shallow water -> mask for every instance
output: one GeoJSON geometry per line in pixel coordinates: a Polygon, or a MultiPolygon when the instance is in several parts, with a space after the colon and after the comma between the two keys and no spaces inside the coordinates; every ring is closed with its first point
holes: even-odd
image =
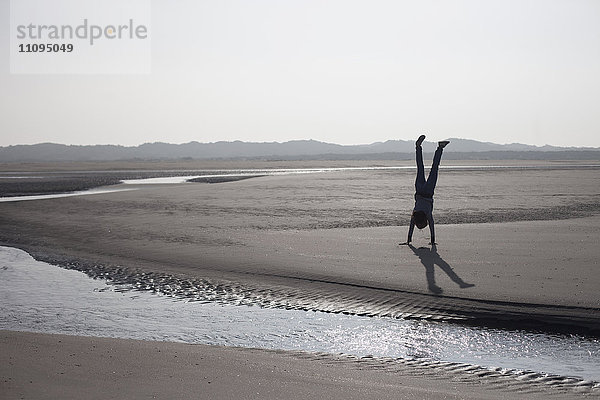
{"type": "Polygon", "coordinates": [[[116,189],[95,189],[85,190],[73,192],[41,195],[11,196],[13,197],[0,197],[0,202],[15,202],[19,201],[40,200],[60,198],[79,196],[88,195],[100,194],[104,194],[125,191],[134,190],[136,189],[122,188],[116,189]]]}
{"type": "Polygon", "coordinates": [[[128,287],[111,285],[102,280],[93,280],[81,272],[64,269],[37,261],[22,250],[0,246],[0,329],[93,336],[126,338],[290,350],[298,350],[366,356],[439,360],[576,377],[600,382],[600,340],[572,335],[552,335],[466,327],[448,323],[353,316],[349,315],[229,305],[210,302],[192,302],[147,292],[134,291],[128,287]]]}
{"type": "MultiPolygon", "coordinates": [[[[242,179],[251,177],[291,175],[302,175],[320,173],[336,173],[352,171],[410,171],[417,168],[411,165],[394,166],[327,167],[319,168],[282,168],[260,169],[227,169],[210,171],[174,170],[146,171],[146,173],[158,175],[153,177],[120,180],[121,184],[128,186],[141,185],[183,184],[195,179],[236,178],[242,179]]],[[[441,170],[456,171],[462,171],[466,170],[479,171],[506,170],[520,170],[587,169],[596,169],[600,166],[593,164],[524,165],[456,165],[440,166],[441,170]]],[[[133,188],[111,187],[109,188],[97,188],[72,192],[41,195],[7,196],[0,196],[0,202],[15,202],[19,201],[53,199],[57,198],[109,193],[127,190],[134,190],[133,188]]],[[[0,180],[10,180],[43,179],[49,176],[60,176],[62,172],[56,171],[45,172],[46,176],[31,175],[35,173],[0,172],[0,180]]],[[[82,172],[93,176],[104,173],[117,174],[127,174],[133,171],[88,171],[82,172]]]]}

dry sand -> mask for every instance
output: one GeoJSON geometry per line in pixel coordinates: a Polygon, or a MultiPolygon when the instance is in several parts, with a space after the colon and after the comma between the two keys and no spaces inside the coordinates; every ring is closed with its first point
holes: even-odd
{"type": "MultiPolygon", "coordinates": [[[[431,318],[456,318],[478,323],[596,332],[600,331],[600,276],[598,272],[600,225],[600,177],[597,168],[524,169],[442,171],[436,194],[437,248],[432,250],[424,231],[417,232],[413,248],[397,245],[405,239],[412,198],[414,171],[351,171],[298,176],[272,176],[219,184],[188,184],[172,186],[140,186],[134,191],[80,197],[13,203],[0,203],[0,243],[26,249],[37,258],[124,280],[145,279],[141,272],[171,277],[173,284],[197,280],[226,298],[230,293],[243,294],[251,303],[362,314],[431,318]]],[[[142,368],[170,371],[167,353],[210,354],[223,379],[213,394],[224,394],[233,382],[242,382],[238,398],[264,398],[252,394],[260,381],[276,399],[283,392],[285,398],[324,397],[364,398],[366,392],[382,390],[372,398],[388,398],[402,386],[401,398],[514,398],[515,393],[488,392],[488,386],[451,386],[443,379],[429,386],[432,377],[420,381],[416,376],[397,383],[398,374],[326,363],[317,358],[299,359],[293,355],[269,352],[141,342],[72,338],[74,347],[79,345],[81,363],[94,358],[89,347],[93,340],[117,353],[137,350],[142,368]],[[274,365],[297,364],[290,375],[279,372],[275,379],[255,372],[275,358],[274,365]],[[153,363],[152,346],[168,349],[153,363]],[[237,381],[236,367],[244,379],[237,381]]],[[[131,366],[122,383],[113,383],[121,390],[131,390],[138,383],[149,390],[205,390],[205,384],[196,380],[193,364],[178,365],[173,385],[159,384],[131,366]]],[[[54,346],[55,337],[4,333],[4,343],[37,344],[50,359],[37,373],[50,382],[53,348],[61,352],[54,361],[67,357],[68,349],[54,346]]],[[[89,384],[100,390],[104,382],[90,376],[109,367],[105,364],[88,364],[88,370],[66,385],[89,384]]],[[[28,360],[18,360],[22,373],[29,370],[28,360]]]]}

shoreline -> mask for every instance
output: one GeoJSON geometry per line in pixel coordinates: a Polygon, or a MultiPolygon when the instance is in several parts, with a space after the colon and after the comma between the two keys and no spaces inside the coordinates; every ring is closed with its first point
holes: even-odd
{"type": "Polygon", "coordinates": [[[89,399],[120,398],[225,398],[301,399],[312,398],[348,399],[377,398],[480,399],[515,398],[532,399],[585,397],[590,398],[600,397],[599,387],[569,378],[483,369],[456,363],[431,362],[415,360],[360,358],[341,355],[187,344],[170,342],[159,342],[9,331],[0,331],[0,389],[7,400],[25,397],[75,399],[84,391],[89,399]]]}
{"type": "MultiPolygon", "coordinates": [[[[351,161],[295,162],[287,163],[278,161],[236,162],[221,161],[184,163],[180,162],[123,162],[87,163],[83,162],[61,163],[30,163],[0,164],[0,197],[8,197],[49,194],[64,194],[107,187],[113,187],[129,180],[165,178],[190,174],[203,177],[189,181],[199,183],[221,183],[239,180],[232,177],[242,172],[249,175],[242,178],[267,176],[285,170],[331,170],[339,172],[346,170],[413,170],[417,168],[411,162],[383,160],[377,161],[351,161]]],[[[590,160],[449,160],[439,167],[444,172],[490,170],[547,170],[596,169],[600,168],[600,161],[590,160]]]]}
{"type": "Polygon", "coordinates": [[[562,331],[572,329],[597,335],[600,330],[600,281],[596,240],[600,233],[597,196],[588,189],[598,180],[596,170],[444,172],[442,193],[453,201],[441,196],[435,200],[439,246],[427,246],[428,232],[415,231],[413,247],[397,245],[406,239],[407,223],[398,217],[396,188],[401,187],[410,207],[413,173],[400,171],[350,171],[305,175],[261,177],[213,185],[197,184],[135,185],[137,190],[35,201],[0,203],[0,243],[25,250],[39,260],[128,283],[143,285],[151,273],[157,282],[173,283],[154,290],[176,290],[195,286],[218,293],[223,299],[242,293],[246,302],[285,307],[378,316],[457,320],[469,323],[562,331]],[[474,195],[464,189],[474,185],[479,188],[474,195]],[[497,222],[480,221],[482,216],[497,222]]]}
{"type": "MultiPolygon", "coordinates": [[[[409,282],[394,285],[358,270],[353,274],[324,275],[319,269],[325,259],[345,269],[339,243],[312,260],[303,255],[319,242],[346,242],[362,241],[367,234],[372,236],[369,242],[378,242],[389,236],[389,228],[355,228],[350,235],[347,229],[263,234],[260,241],[251,246],[236,247],[238,251],[233,257],[221,254],[221,264],[187,267],[180,261],[171,265],[168,256],[145,261],[122,256],[102,257],[97,253],[69,254],[37,246],[12,246],[25,250],[38,260],[65,268],[78,270],[93,278],[103,278],[113,283],[190,300],[208,299],[246,305],[409,319],[439,320],[475,326],[547,332],[582,334],[593,337],[600,337],[600,300],[594,290],[598,278],[594,271],[594,252],[590,246],[587,253],[574,247],[573,254],[563,256],[571,260],[570,272],[575,279],[568,285],[564,270],[553,274],[524,276],[539,282],[530,286],[526,297],[517,286],[511,291],[493,286],[488,277],[481,278],[471,270],[471,277],[459,276],[450,265],[451,257],[440,258],[441,249],[434,253],[427,247],[386,246],[387,253],[402,254],[401,264],[425,268],[428,290],[417,288],[418,275],[411,274],[409,282]],[[446,272],[456,285],[469,282],[465,289],[460,286],[447,288],[441,292],[433,292],[437,287],[434,274],[438,268],[446,272]],[[561,279],[549,293],[544,284],[555,279],[561,279]],[[580,259],[577,264],[572,261],[576,254],[580,259]],[[257,256],[256,249],[267,254],[257,256]],[[425,252],[416,257],[411,252],[425,252]]],[[[455,231],[486,230],[504,238],[507,224],[449,225],[455,231]]],[[[533,228],[551,237],[559,227],[572,221],[541,221],[533,228]]],[[[589,229],[586,236],[600,228],[600,217],[579,221],[589,229]]],[[[549,260],[538,254],[529,254],[528,266],[545,264],[549,260]]],[[[360,263],[370,272],[375,268],[364,265],[377,249],[366,251],[360,263]]],[[[502,257],[495,261],[505,268],[512,262],[502,257]]],[[[513,272],[521,272],[521,267],[512,265],[513,272]]],[[[170,245],[163,249],[170,254],[170,245]]],[[[548,252],[547,246],[541,252],[548,252]]]]}

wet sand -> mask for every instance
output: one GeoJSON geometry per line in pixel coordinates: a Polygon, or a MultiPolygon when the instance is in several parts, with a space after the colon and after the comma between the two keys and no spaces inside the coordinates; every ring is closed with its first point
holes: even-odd
{"type": "MultiPolygon", "coordinates": [[[[291,176],[270,176],[217,184],[193,183],[178,185],[137,186],[133,191],[78,197],[0,204],[0,243],[21,248],[42,260],[128,283],[153,281],[153,289],[192,296],[195,290],[212,291],[217,299],[232,299],[269,306],[415,318],[456,319],[464,322],[507,327],[572,331],[596,334],[600,331],[600,305],[597,239],[600,235],[600,176],[597,168],[574,169],[569,167],[495,170],[442,170],[436,194],[437,248],[428,247],[428,232],[416,231],[413,248],[397,244],[405,240],[412,202],[414,171],[352,171],[291,176]]],[[[313,367],[338,374],[318,360],[313,360],[313,367]]],[[[350,389],[356,376],[340,379],[350,389]]],[[[437,397],[410,392],[405,398],[437,397]]],[[[223,348],[225,361],[236,351],[223,348]]],[[[426,381],[415,384],[414,390],[427,387],[426,381]]],[[[514,397],[495,393],[490,398],[514,397]]],[[[259,360],[261,351],[250,353],[259,360]]],[[[366,382],[357,385],[372,388],[366,382]]],[[[454,395],[465,397],[457,390],[454,395]]]]}
{"type": "Polygon", "coordinates": [[[125,398],[129,399],[166,398],[189,399],[363,399],[367,398],[422,399],[515,399],[572,398],[576,396],[594,397],[598,394],[588,388],[566,387],[558,388],[549,386],[544,380],[533,382],[481,371],[470,371],[459,365],[436,368],[426,365],[407,365],[391,360],[355,359],[344,356],[172,343],[0,331],[0,392],[5,400],[26,398],[39,399],[80,399],[84,392],[87,399],[125,398]]]}

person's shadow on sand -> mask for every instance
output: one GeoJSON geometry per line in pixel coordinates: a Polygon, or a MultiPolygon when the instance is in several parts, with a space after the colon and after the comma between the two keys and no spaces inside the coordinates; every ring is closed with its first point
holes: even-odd
{"type": "Polygon", "coordinates": [[[475,286],[474,284],[470,284],[465,282],[457,275],[449,264],[441,258],[437,252],[437,248],[434,243],[431,248],[423,247],[416,248],[412,244],[408,244],[408,246],[420,260],[426,270],[426,275],[429,291],[436,294],[441,294],[444,290],[435,284],[434,266],[437,265],[461,288],[467,288],[475,286]]]}

